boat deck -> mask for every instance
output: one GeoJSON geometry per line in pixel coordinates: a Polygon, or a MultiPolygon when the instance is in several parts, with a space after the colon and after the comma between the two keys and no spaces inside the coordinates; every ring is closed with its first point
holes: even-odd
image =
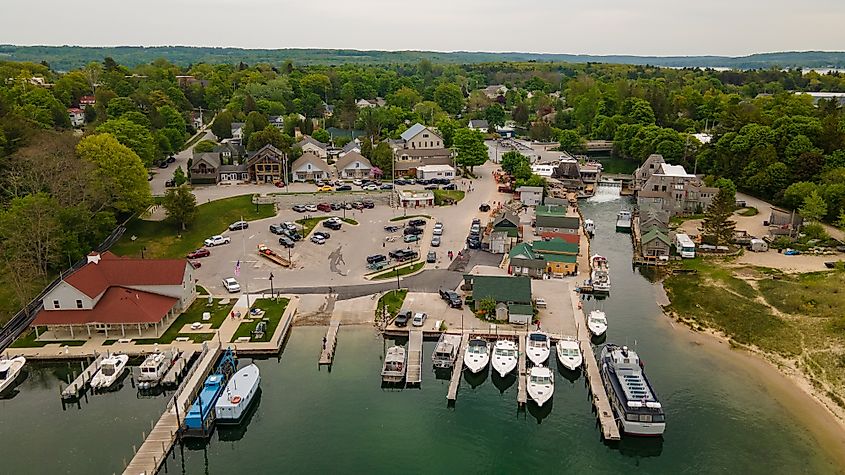
{"type": "Polygon", "coordinates": [[[412,330],[409,335],[408,356],[407,363],[406,384],[417,385],[421,383],[422,373],[421,375],[423,332],[419,330],[412,330]]]}
{"type": "Polygon", "coordinates": [[[79,397],[95,374],[99,371],[100,365],[105,356],[99,354],[88,367],[84,368],[80,374],[61,392],[62,399],[74,399],[79,397]]]}
{"type": "Polygon", "coordinates": [[[179,377],[183,374],[195,352],[193,349],[189,349],[182,352],[181,354],[173,364],[160,383],[170,386],[175,385],[179,382],[179,377]]]}
{"type": "Polygon", "coordinates": [[[332,320],[329,325],[325,339],[325,344],[321,352],[319,360],[319,365],[332,365],[337,342],[337,335],[339,330],[340,322],[339,320],[332,320]]]}
{"type": "Polygon", "coordinates": [[[517,338],[519,347],[518,366],[518,386],[517,401],[519,405],[525,405],[527,402],[527,378],[526,345],[526,338],[517,338]]]}
{"type": "Polygon", "coordinates": [[[452,374],[447,395],[447,401],[455,401],[457,398],[457,394],[463,369],[464,359],[464,354],[468,345],[470,334],[468,333],[463,333],[459,350],[455,363],[452,370],[452,374]]]}

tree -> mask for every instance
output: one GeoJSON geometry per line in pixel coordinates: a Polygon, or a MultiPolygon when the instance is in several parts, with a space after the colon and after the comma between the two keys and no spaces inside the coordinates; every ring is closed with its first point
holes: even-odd
{"type": "Polygon", "coordinates": [[[545,142],[545,141],[549,141],[552,137],[552,131],[550,125],[543,121],[537,121],[532,124],[529,130],[529,137],[533,140],[545,142]]]}
{"type": "Polygon", "coordinates": [[[213,133],[218,139],[231,138],[231,128],[233,120],[233,114],[227,110],[225,110],[217,114],[211,127],[213,133]]]}
{"type": "Polygon", "coordinates": [[[139,156],[129,148],[122,144],[112,135],[106,133],[84,137],[77,146],[77,154],[81,159],[92,163],[95,167],[91,181],[92,190],[101,200],[101,208],[110,207],[122,212],[137,212],[146,208],[152,200],[149,187],[147,183],[147,171],[139,156]]]}
{"type": "Polygon", "coordinates": [[[177,224],[184,231],[187,227],[196,217],[196,199],[189,188],[184,185],[167,190],[163,200],[162,205],[166,211],[168,220],[177,224]]]}
{"type": "Polygon", "coordinates": [[[449,83],[443,83],[436,88],[434,92],[434,101],[445,111],[451,114],[459,114],[463,108],[464,102],[464,97],[460,87],[455,84],[449,83]]]}
{"type": "Polygon", "coordinates": [[[488,158],[488,152],[483,140],[483,136],[480,132],[464,128],[459,129],[455,132],[453,141],[457,154],[456,159],[456,163],[465,168],[469,167],[471,172],[477,166],[484,164],[488,158]]]}
{"type": "Polygon", "coordinates": [[[137,105],[130,97],[117,97],[108,101],[107,110],[108,118],[113,119],[119,118],[129,112],[138,112],[139,110],[137,105]]]}
{"type": "Polygon", "coordinates": [[[58,203],[45,193],[37,193],[20,198],[16,198],[11,201],[7,210],[0,214],[0,234],[6,261],[15,261],[21,266],[36,269],[39,275],[46,275],[50,265],[61,261],[62,257],[57,253],[62,235],[62,229],[56,218],[56,210],[58,203]]]}
{"type": "Polygon", "coordinates": [[[486,297],[477,302],[477,309],[478,313],[482,314],[486,319],[490,320],[494,320],[496,316],[495,311],[497,303],[495,299],[491,297],[486,297]]]}
{"type": "Polygon", "coordinates": [[[527,124],[529,117],[529,111],[527,106],[523,103],[518,103],[514,108],[512,112],[512,117],[515,122],[521,125],[527,124]]]}
{"type": "Polygon", "coordinates": [[[328,131],[324,129],[318,129],[313,132],[311,136],[315,139],[323,143],[328,143],[331,141],[331,137],[328,131]]]}
{"type": "Polygon", "coordinates": [[[517,151],[512,150],[504,153],[501,158],[500,163],[502,170],[509,174],[513,175],[515,170],[519,167],[521,163],[527,163],[530,169],[530,162],[528,158],[517,151]]]}
{"type": "Polygon", "coordinates": [[[564,130],[559,133],[560,148],[561,150],[572,153],[581,153],[584,149],[584,141],[576,131],[572,130],[564,130]]]}
{"type": "Polygon", "coordinates": [[[199,140],[193,148],[194,153],[205,153],[212,152],[216,146],[215,142],[208,140],[199,140]]]}
{"type": "Polygon", "coordinates": [[[818,187],[815,183],[807,182],[795,182],[788,187],[784,192],[782,200],[783,205],[790,209],[798,209],[804,202],[805,198],[809,196],[812,193],[817,191],[818,187]]]}
{"type": "Polygon", "coordinates": [[[243,138],[244,142],[249,143],[250,136],[255,132],[260,131],[267,127],[269,123],[266,117],[258,111],[253,111],[248,114],[243,129],[243,138]]]}
{"type": "Polygon", "coordinates": [[[837,220],[835,225],[841,229],[845,229],[845,209],[844,209],[842,210],[841,210],[837,220]]]}
{"type": "Polygon", "coordinates": [[[720,189],[716,196],[707,209],[706,213],[702,226],[705,235],[714,241],[714,245],[727,245],[731,243],[733,239],[735,226],[735,222],[729,219],[733,213],[736,204],[735,199],[731,192],[730,187],[726,187],[720,189]]]}
{"type": "Polygon", "coordinates": [[[408,110],[412,110],[416,105],[422,101],[422,98],[417,91],[408,87],[402,87],[393,93],[388,95],[386,99],[388,104],[408,110]]]}
{"type": "Polygon", "coordinates": [[[250,137],[247,147],[246,147],[248,151],[256,151],[269,144],[284,152],[288,152],[293,143],[293,139],[288,135],[283,133],[276,127],[272,125],[268,125],[263,130],[253,133],[250,137]]]}
{"type": "Polygon", "coordinates": [[[152,164],[155,157],[157,147],[152,135],[148,129],[142,126],[123,118],[109,120],[97,127],[96,132],[100,134],[106,133],[115,138],[119,142],[133,151],[142,161],[142,165],[147,165],[152,164]]]}
{"type": "Polygon", "coordinates": [[[490,127],[502,126],[505,122],[505,111],[503,107],[498,103],[494,103],[486,108],[485,113],[485,117],[490,127]]]}
{"type": "Polygon", "coordinates": [[[802,205],[799,210],[799,214],[808,221],[815,222],[819,222],[827,213],[827,204],[817,190],[813,190],[804,200],[802,205]]]}
{"type": "Polygon", "coordinates": [[[393,176],[393,151],[387,142],[381,142],[372,149],[370,159],[372,164],[382,170],[384,176],[388,177],[393,176]]]}
{"type": "Polygon", "coordinates": [[[188,179],[180,164],[175,170],[173,175],[173,179],[174,185],[178,187],[186,183],[188,179]]]}

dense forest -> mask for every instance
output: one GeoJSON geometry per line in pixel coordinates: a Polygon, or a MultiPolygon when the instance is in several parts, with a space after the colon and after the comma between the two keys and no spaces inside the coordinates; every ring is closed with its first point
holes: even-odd
{"type": "Polygon", "coordinates": [[[47,62],[57,70],[68,71],[108,57],[129,67],[149,63],[162,58],[181,66],[199,63],[230,64],[241,62],[252,64],[291,61],[304,65],[380,64],[411,64],[426,60],[442,64],[461,64],[499,62],[554,62],[583,63],[590,62],[614,64],[647,65],[682,68],[732,68],[736,69],[799,68],[845,68],[845,52],[814,51],[761,53],[738,57],[722,56],[651,56],[552,54],[510,52],[503,53],[481,52],[388,51],[368,51],[344,49],[299,49],[295,48],[263,49],[223,48],[180,46],[141,47],[137,46],[103,47],[57,46],[30,46],[0,45],[0,58],[14,61],[47,62]]]}
{"type": "Polygon", "coordinates": [[[417,122],[438,127],[448,146],[455,148],[459,164],[470,168],[486,158],[480,134],[467,129],[468,119],[486,119],[492,128],[509,124],[529,139],[559,142],[563,149],[578,153],[587,139],[614,140],[616,156],[639,163],[652,153],[662,153],[668,161],[711,176],[731,178],[739,189],[795,209],[804,206],[807,197],[814,197],[817,218],[836,223],[845,207],[845,114],[836,100],[814,100],[795,91],[845,91],[845,75],[773,68],[743,71],[659,68],[654,66],[581,63],[501,62],[454,64],[421,60],[413,63],[374,65],[311,65],[293,61],[174,64],[164,59],[128,66],[109,56],[63,73],[50,55],[42,62],[0,62],[0,226],[0,252],[3,256],[1,306],[11,308],[26,300],[50,276],[97,245],[117,224],[152,203],[146,180],[149,167],[182,147],[193,130],[193,112],[199,108],[217,113],[211,128],[221,140],[231,134],[231,122],[244,122],[245,145],[249,151],[270,143],[295,156],[295,129],[339,146],[352,137],[338,135],[337,130],[359,131],[363,154],[387,171],[393,162],[387,141],[417,122]],[[72,129],[67,111],[93,95],[94,103],[84,109],[84,124],[72,129]],[[385,106],[359,109],[356,100],[384,98],[385,106]],[[702,145],[692,133],[709,132],[714,139],[702,145]],[[268,123],[271,115],[285,118],[282,130],[268,123]],[[498,96],[481,91],[488,85],[503,85],[498,96]]]}

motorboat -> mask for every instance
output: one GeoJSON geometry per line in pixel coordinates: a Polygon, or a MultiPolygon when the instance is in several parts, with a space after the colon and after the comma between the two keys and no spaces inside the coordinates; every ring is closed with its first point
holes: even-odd
{"type": "Polygon", "coordinates": [[[464,362],[467,367],[473,373],[480,373],[487,365],[490,358],[490,345],[484,338],[474,338],[469,341],[464,357],[464,362]]]}
{"type": "Polygon", "coordinates": [[[594,236],[596,227],[594,221],[590,219],[586,219],[584,222],[584,229],[586,233],[590,236],[594,236]]]}
{"type": "Polygon", "coordinates": [[[213,372],[207,376],[201,388],[194,399],[185,416],[182,433],[183,437],[195,437],[204,438],[209,436],[213,430],[216,417],[216,403],[223,393],[224,388],[230,375],[234,373],[237,367],[237,360],[233,349],[227,349],[222,355],[213,372]]]}
{"type": "Polygon", "coordinates": [[[406,351],[404,347],[400,346],[393,346],[388,349],[384,359],[384,363],[382,373],[382,380],[386,383],[397,383],[402,381],[406,375],[406,351]]]}
{"type": "Polygon", "coordinates": [[[25,357],[21,356],[16,356],[18,357],[0,359],[0,392],[2,392],[12,385],[19,375],[25,365],[26,361],[25,357]]]}
{"type": "Polygon", "coordinates": [[[548,359],[551,349],[551,341],[548,334],[538,331],[529,333],[526,337],[526,356],[536,365],[542,364],[548,359]]]}
{"type": "Polygon", "coordinates": [[[600,310],[592,310],[589,315],[587,321],[587,325],[590,332],[594,337],[600,337],[605,334],[608,324],[606,314],[600,310]]]}
{"type": "Polygon", "coordinates": [[[217,400],[215,404],[215,415],[218,423],[225,424],[235,424],[240,423],[242,419],[247,412],[253,400],[255,399],[260,387],[260,375],[259,368],[254,364],[250,364],[236,372],[229,380],[222,394],[217,400]]]}
{"type": "Polygon", "coordinates": [[[139,367],[138,384],[138,389],[148,389],[157,386],[161,380],[166,374],[178,357],[177,351],[165,351],[167,352],[156,353],[148,355],[139,367]]]}
{"type": "Polygon", "coordinates": [[[497,340],[494,345],[491,364],[494,369],[501,377],[504,377],[516,368],[518,361],[518,351],[517,344],[511,340],[497,340]]]}
{"type": "Polygon", "coordinates": [[[542,365],[538,365],[531,368],[528,373],[527,393],[540,407],[552,397],[554,390],[554,378],[552,372],[549,368],[542,365]]]}
{"type": "Polygon", "coordinates": [[[655,391],[645,374],[642,363],[637,353],[626,346],[607,344],[600,354],[600,369],[601,377],[620,428],[625,434],[641,436],[661,436],[665,430],[665,413],[655,391]]]}
{"type": "Polygon", "coordinates": [[[438,369],[449,369],[453,367],[459,351],[460,350],[461,336],[457,335],[442,333],[432,355],[433,368],[438,369]]]}
{"type": "Polygon", "coordinates": [[[574,371],[579,368],[580,368],[583,363],[583,356],[578,341],[573,337],[559,339],[556,344],[556,351],[558,359],[563,366],[570,371],[574,371]]]}
{"type": "Polygon", "coordinates": [[[609,266],[606,258],[597,254],[592,256],[591,261],[592,265],[591,278],[591,284],[594,292],[610,292],[610,287],[609,266]]]}
{"type": "Polygon", "coordinates": [[[623,209],[618,212],[617,217],[616,226],[616,230],[622,232],[631,232],[632,220],[632,215],[630,210],[623,209]]]}
{"type": "Polygon", "coordinates": [[[123,354],[112,354],[102,360],[98,371],[93,377],[90,382],[91,387],[95,389],[106,389],[113,385],[123,374],[130,356],[123,354]]]}

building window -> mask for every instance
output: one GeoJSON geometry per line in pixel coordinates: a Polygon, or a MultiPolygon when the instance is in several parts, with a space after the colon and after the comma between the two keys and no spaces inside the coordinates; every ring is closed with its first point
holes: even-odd
{"type": "Polygon", "coordinates": [[[76,301],[76,305],[78,309],[82,309],[83,308],[83,304],[82,300],[78,299],[76,301]]]}
{"type": "Polygon", "coordinates": [[[59,300],[54,300],[53,303],[54,309],[58,309],[60,308],[60,304],[59,300]]]}

